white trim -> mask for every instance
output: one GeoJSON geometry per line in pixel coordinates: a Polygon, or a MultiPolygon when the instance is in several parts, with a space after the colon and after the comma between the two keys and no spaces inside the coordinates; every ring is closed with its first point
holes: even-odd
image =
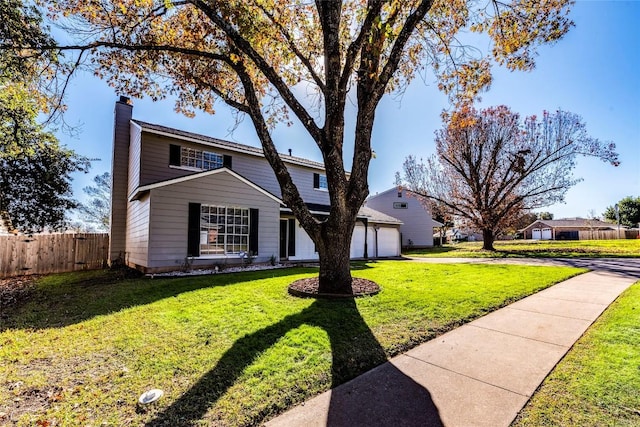
{"type": "Polygon", "coordinates": [[[280,204],[283,204],[283,201],[274,195],[265,190],[228,168],[223,167],[220,168],[186,176],[172,179],[139,187],[129,195],[128,201],[130,202],[137,199],[142,193],[158,188],[176,184],[213,175],[220,173],[226,172],[240,181],[253,188],[266,196],[280,204]]]}
{"type": "Polygon", "coordinates": [[[187,171],[198,172],[206,171],[207,169],[191,167],[187,166],[169,165],[169,168],[174,169],[187,171]]]}

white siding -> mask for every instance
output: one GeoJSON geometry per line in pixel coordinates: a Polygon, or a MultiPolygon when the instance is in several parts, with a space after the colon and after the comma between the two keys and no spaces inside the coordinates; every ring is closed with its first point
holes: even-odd
{"type": "Polygon", "coordinates": [[[299,222],[296,220],[295,232],[296,256],[290,256],[289,260],[293,261],[300,260],[318,260],[319,258],[318,253],[315,252],[315,244],[309,236],[304,229],[299,226],[299,222]]]}
{"type": "Polygon", "coordinates": [[[126,248],[125,260],[129,266],[141,266],[146,267],[148,264],[149,223],[150,203],[150,199],[149,195],[145,195],[140,200],[128,202],[127,217],[126,248]]]}
{"type": "MultiPolygon", "coordinates": [[[[170,185],[151,190],[151,209],[149,255],[149,268],[175,268],[184,262],[187,253],[188,207],[189,203],[195,203],[244,208],[259,208],[259,242],[257,262],[266,262],[273,255],[278,256],[279,222],[279,206],[277,202],[225,172],[170,185]]],[[[195,264],[211,264],[224,261],[220,259],[200,259],[195,264]]],[[[238,262],[237,258],[230,256],[229,262],[238,262]]]]}
{"type": "Polygon", "coordinates": [[[397,189],[392,189],[371,197],[366,201],[366,206],[398,219],[404,223],[400,226],[400,232],[402,235],[402,246],[410,246],[410,242],[413,247],[433,247],[433,221],[430,213],[421,203],[416,197],[409,196],[405,190],[400,193],[402,197],[398,197],[398,193],[397,189]],[[394,203],[407,203],[407,209],[394,208],[394,203]]]}

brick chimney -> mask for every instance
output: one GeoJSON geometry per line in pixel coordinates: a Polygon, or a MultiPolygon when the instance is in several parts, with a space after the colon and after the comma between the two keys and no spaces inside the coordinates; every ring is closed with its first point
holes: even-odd
{"type": "Polygon", "coordinates": [[[114,130],[112,164],[111,177],[112,177],[111,198],[110,234],[109,245],[109,262],[112,266],[114,262],[126,261],[125,247],[126,241],[126,227],[128,196],[128,171],[130,132],[130,121],[132,117],[132,107],[129,97],[121,96],[115,105],[114,118],[114,130]]]}

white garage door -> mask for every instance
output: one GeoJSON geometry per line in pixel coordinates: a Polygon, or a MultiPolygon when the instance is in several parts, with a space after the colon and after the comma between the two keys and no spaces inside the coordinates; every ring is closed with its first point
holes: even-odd
{"type": "Polygon", "coordinates": [[[552,238],[552,232],[550,228],[543,228],[541,232],[542,237],[540,237],[544,240],[551,240],[552,238]]]}
{"type": "Polygon", "coordinates": [[[532,239],[536,240],[540,240],[542,238],[542,234],[540,229],[533,229],[532,232],[532,239]]]}
{"type": "Polygon", "coordinates": [[[380,228],[378,231],[378,257],[400,256],[400,240],[399,229],[395,228],[380,228]]]}
{"type": "MultiPolygon", "coordinates": [[[[357,224],[354,229],[352,236],[350,254],[350,258],[362,258],[364,255],[364,247],[365,229],[363,225],[357,224]]],[[[370,247],[368,251],[371,251],[370,247]]]]}

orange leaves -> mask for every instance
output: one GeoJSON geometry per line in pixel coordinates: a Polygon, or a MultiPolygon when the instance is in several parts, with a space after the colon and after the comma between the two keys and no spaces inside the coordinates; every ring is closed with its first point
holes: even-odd
{"type": "Polygon", "coordinates": [[[536,47],[540,44],[553,42],[559,39],[569,30],[573,23],[568,16],[573,0],[515,0],[507,6],[494,0],[495,16],[478,26],[486,29],[494,43],[492,53],[497,63],[506,65],[510,69],[530,70],[534,67],[534,58],[536,54],[536,47]]]}

